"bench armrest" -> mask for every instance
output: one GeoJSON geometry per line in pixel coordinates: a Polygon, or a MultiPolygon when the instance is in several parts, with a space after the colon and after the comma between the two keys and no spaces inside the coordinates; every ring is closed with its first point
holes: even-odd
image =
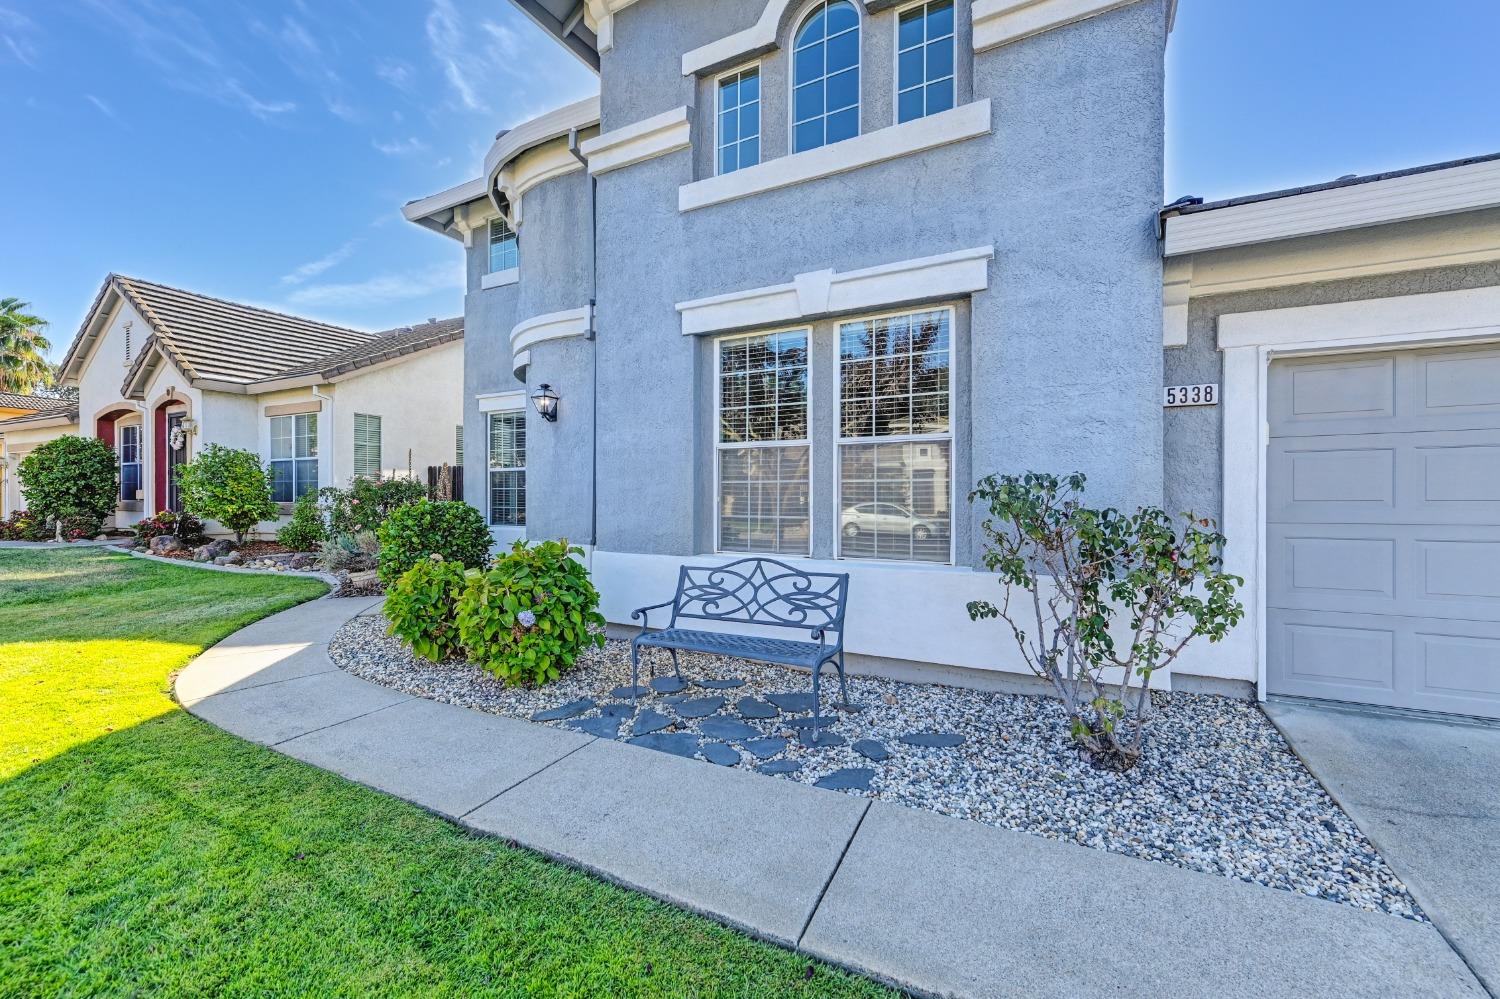
{"type": "Polygon", "coordinates": [[[649,619],[649,612],[655,610],[673,606],[675,603],[675,599],[669,601],[636,609],[632,611],[630,616],[632,621],[641,620],[643,629],[650,630],[649,619]]]}

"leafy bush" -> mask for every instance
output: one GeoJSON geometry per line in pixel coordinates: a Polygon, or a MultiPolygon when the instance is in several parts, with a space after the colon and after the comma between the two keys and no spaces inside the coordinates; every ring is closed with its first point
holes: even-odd
{"type": "Polygon", "coordinates": [[[376,532],[393,510],[414,504],[428,498],[426,485],[413,479],[395,478],[381,480],[366,478],[355,478],[347,489],[330,486],[320,491],[320,498],[329,512],[328,527],[333,535],[356,535],[361,532],[376,532]]]}
{"type": "Polygon", "coordinates": [[[379,541],[373,533],[367,531],[356,534],[342,534],[334,536],[323,542],[319,556],[319,561],[325,569],[331,572],[344,571],[357,572],[375,569],[378,565],[379,541]]]}
{"type": "Polygon", "coordinates": [[[465,568],[459,563],[446,560],[435,554],[420,561],[389,586],[386,593],[385,614],[391,623],[389,631],[410,646],[418,655],[435,662],[447,661],[462,652],[455,610],[459,596],[465,585],[465,568]]]}
{"type": "Polygon", "coordinates": [[[1154,672],[1169,667],[1191,640],[1201,635],[1216,643],[1243,617],[1244,608],[1233,596],[1244,580],[1222,571],[1224,538],[1209,520],[1185,515],[1180,527],[1160,508],[1146,507],[1129,516],[1111,508],[1092,510],[1079,501],[1086,478],[1077,472],[1064,481],[1048,474],[1028,473],[1023,476],[989,476],[982,480],[969,498],[989,505],[982,529],[988,540],[983,560],[1006,590],[1001,604],[973,600],[966,605],[972,620],[1002,618],[1010,627],[1024,660],[1036,674],[1048,681],[1067,712],[1072,736],[1099,762],[1124,770],[1140,761],[1146,727],[1153,717],[1150,684],[1154,672]],[[1121,611],[1129,630],[1110,629],[1121,611]],[[1025,593],[1014,610],[1010,601],[1016,589],[1025,593]]]}
{"type": "Polygon", "coordinates": [[[113,449],[99,439],[64,435],[41,445],[21,461],[17,472],[31,512],[49,525],[70,518],[80,518],[74,522],[74,529],[92,523],[97,534],[99,524],[114,512],[118,498],[119,479],[117,458],[113,449]]]}
{"type": "Polygon", "coordinates": [[[530,548],[520,541],[487,572],[473,575],[458,602],[457,617],[459,637],[471,660],[511,685],[528,684],[540,686],[554,680],[573,667],[579,654],[589,647],[604,647],[604,618],[598,612],[599,596],[584,565],[572,556],[583,553],[564,542],[547,541],[530,548]]]}
{"type": "Polygon", "coordinates": [[[272,499],[269,477],[254,452],[210,444],[193,462],[177,467],[178,484],[184,507],[198,517],[217,521],[235,534],[237,543],[243,544],[246,534],[260,522],[276,518],[280,509],[272,499]]]}
{"type": "Polygon", "coordinates": [[[152,516],[136,523],[132,529],[134,533],[136,546],[144,548],[156,537],[175,536],[191,547],[207,541],[203,523],[199,518],[187,513],[179,513],[169,510],[159,512],[152,516]]]}
{"type": "Polygon", "coordinates": [[[100,534],[103,523],[101,519],[91,514],[76,514],[61,518],[60,528],[57,532],[64,540],[69,542],[91,539],[96,537],[100,534]]]}
{"type": "Polygon", "coordinates": [[[0,541],[41,541],[48,540],[49,536],[46,530],[46,522],[40,517],[25,510],[13,512],[9,518],[0,521],[0,541]]]}
{"type": "Polygon", "coordinates": [[[396,508],[380,526],[378,536],[380,542],[379,571],[381,580],[388,586],[420,561],[434,554],[442,555],[445,560],[459,563],[468,568],[482,567],[488,560],[492,539],[478,509],[461,502],[435,502],[423,500],[415,504],[396,508]]]}
{"type": "Polygon", "coordinates": [[[290,520],[277,531],[277,541],[288,550],[308,552],[319,548],[326,541],[328,536],[318,504],[317,493],[308,492],[297,499],[290,520]]]}

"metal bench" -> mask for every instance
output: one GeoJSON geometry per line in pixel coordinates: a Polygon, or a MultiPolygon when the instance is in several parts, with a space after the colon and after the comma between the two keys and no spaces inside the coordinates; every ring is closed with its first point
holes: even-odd
{"type": "Polygon", "coordinates": [[[812,674],[814,743],[820,727],[819,685],[822,667],[832,662],[837,668],[843,704],[848,704],[844,659],[844,622],[849,580],[848,573],[809,573],[772,559],[749,558],[721,566],[682,566],[674,599],[632,611],[631,619],[642,623],[643,631],[631,641],[632,691],[639,693],[639,649],[649,647],[669,650],[677,678],[681,678],[677,651],[692,651],[807,668],[812,674]],[[808,633],[808,640],[679,628],[681,620],[700,620],[728,624],[765,626],[808,633]],[[671,607],[671,618],[666,628],[651,630],[649,612],[671,607]]]}

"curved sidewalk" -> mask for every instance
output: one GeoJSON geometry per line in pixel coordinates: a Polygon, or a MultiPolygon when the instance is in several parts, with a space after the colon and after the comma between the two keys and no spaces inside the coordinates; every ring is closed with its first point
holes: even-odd
{"type": "Polygon", "coordinates": [[[336,669],[326,647],[338,627],[360,613],[379,613],[380,598],[313,601],[252,625],[204,653],[177,676],[176,692],[186,710],[234,734],[427,808],[475,831],[498,836],[756,935],[920,993],[969,996],[1073,996],[1090,993],[1241,996],[1484,996],[1479,983],[1431,926],[1293,894],[829,791],[417,698],[375,685],[336,669]]]}

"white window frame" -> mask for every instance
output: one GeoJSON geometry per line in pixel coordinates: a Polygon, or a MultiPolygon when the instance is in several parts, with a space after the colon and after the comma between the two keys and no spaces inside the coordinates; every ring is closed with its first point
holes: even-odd
{"type": "Polygon", "coordinates": [[[351,471],[355,477],[380,478],[383,473],[383,421],[380,414],[354,413],[352,432],[353,434],[351,461],[351,471]],[[376,467],[373,473],[362,472],[359,467],[360,451],[359,431],[361,419],[374,421],[376,457],[376,467]]]}
{"type": "MultiPolygon", "coordinates": [[[[496,467],[491,460],[493,424],[496,417],[516,415],[520,417],[523,427],[527,425],[527,414],[524,407],[511,407],[485,411],[485,496],[485,514],[487,526],[490,530],[526,530],[530,519],[529,501],[523,509],[523,524],[499,523],[494,520],[494,500],[493,473],[498,472],[521,472],[523,489],[529,497],[530,492],[527,474],[526,457],[519,467],[496,467]]],[[[529,452],[529,439],[526,446],[529,452]]]]}
{"type": "MultiPolygon", "coordinates": [[[[800,151],[796,149],[796,75],[797,37],[814,9],[837,0],[813,0],[803,7],[792,22],[792,31],[787,40],[787,59],[786,92],[787,155],[792,156],[808,153],[840,144],[826,141],[827,100],[826,96],[827,66],[825,49],[825,65],[824,70],[825,96],[823,117],[825,122],[825,141],[818,146],[800,151]]],[[[863,136],[863,90],[865,69],[863,44],[867,26],[864,6],[861,0],[848,0],[855,12],[857,25],[855,31],[858,36],[858,59],[856,66],[858,81],[855,109],[856,129],[850,140],[863,136]]],[[[764,137],[764,118],[761,131],[764,137]]]]}
{"type": "Polygon", "coordinates": [[[713,498],[714,552],[721,555],[746,558],[761,557],[783,560],[812,558],[817,505],[816,484],[816,450],[813,434],[813,404],[815,373],[813,342],[814,332],[812,325],[795,325],[786,327],[722,336],[715,339],[713,371],[715,383],[713,413],[713,498]],[[723,551],[720,535],[722,523],[721,504],[721,450],[730,449],[805,446],[808,450],[808,549],[805,554],[747,551],[723,551]],[[734,444],[721,441],[722,387],[722,347],[726,343],[798,332],[806,333],[808,343],[806,420],[807,436],[799,441],[779,441],[734,444]]]}
{"type": "Polygon", "coordinates": [[[323,426],[320,412],[308,412],[267,417],[267,467],[284,462],[289,462],[292,467],[292,501],[276,501],[280,503],[295,503],[297,498],[297,483],[296,466],[299,461],[315,461],[318,467],[312,492],[316,493],[322,486],[322,450],[321,441],[323,426]],[[292,457],[276,459],[270,456],[275,435],[274,429],[278,420],[292,420],[292,457]],[[313,419],[315,428],[312,436],[314,455],[299,458],[296,453],[296,420],[309,418],[313,419]]]}
{"type": "Polygon", "coordinates": [[[117,498],[119,502],[136,502],[143,498],[133,495],[127,497],[123,495],[124,477],[124,469],[128,464],[137,467],[138,490],[144,497],[147,487],[144,476],[143,452],[145,444],[144,422],[131,422],[122,425],[117,423],[116,430],[116,450],[120,471],[120,487],[117,498]],[[135,431],[135,452],[136,458],[134,462],[124,461],[125,435],[127,431],[135,431]]]}
{"type": "Polygon", "coordinates": [[[867,564],[899,566],[951,566],[955,564],[956,529],[958,513],[955,501],[957,496],[957,415],[955,411],[954,379],[956,368],[954,363],[958,335],[956,309],[949,304],[929,307],[909,307],[870,314],[853,315],[834,321],[834,362],[838,367],[834,397],[834,483],[831,514],[834,533],[834,556],[836,560],[867,564]],[[845,438],[842,430],[843,366],[841,352],[842,326],[849,324],[936,312],[947,312],[949,332],[948,404],[949,430],[942,434],[911,434],[883,437],[845,438]],[[840,524],[842,509],[842,449],[844,445],[920,443],[948,443],[949,449],[949,492],[948,557],[945,562],[919,559],[888,559],[845,556],[843,552],[843,534],[840,524]]]}
{"type": "Polygon", "coordinates": [[[486,274],[505,274],[519,269],[520,257],[519,232],[502,216],[496,216],[487,221],[485,228],[486,238],[486,274]],[[495,242],[494,237],[496,224],[503,225],[510,234],[510,238],[514,243],[514,261],[510,266],[497,268],[494,259],[495,242]]]}
{"type": "MultiPolygon", "coordinates": [[[[714,78],[712,90],[712,109],[714,121],[714,176],[726,175],[722,168],[722,141],[720,124],[722,112],[719,106],[719,97],[723,82],[733,77],[739,77],[749,70],[756,70],[759,81],[759,95],[755,103],[759,105],[757,138],[759,145],[759,152],[756,163],[738,167],[735,172],[765,163],[765,76],[760,60],[756,59],[720,73],[714,78]]],[[[743,142],[742,138],[735,141],[736,145],[743,142]]]]}
{"type": "MultiPolygon", "coordinates": [[[[921,120],[943,112],[933,112],[926,109],[925,88],[931,81],[924,80],[924,111],[922,115],[905,122],[900,121],[900,98],[902,91],[900,77],[900,27],[902,15],[911,10],[928,6],[936,0],[916,0],[895,9],[893,18],[892,73],[892,125],[899,125],[921,120]]],[[[953,0],[953,31],[950,37],[953,60],[951,78],[953,82],[953,103],[947,111],[959,107],[958,80],[958,0],[953,0]]],[[[924,50],[924,78],[926,68],[924,50]]]]}

